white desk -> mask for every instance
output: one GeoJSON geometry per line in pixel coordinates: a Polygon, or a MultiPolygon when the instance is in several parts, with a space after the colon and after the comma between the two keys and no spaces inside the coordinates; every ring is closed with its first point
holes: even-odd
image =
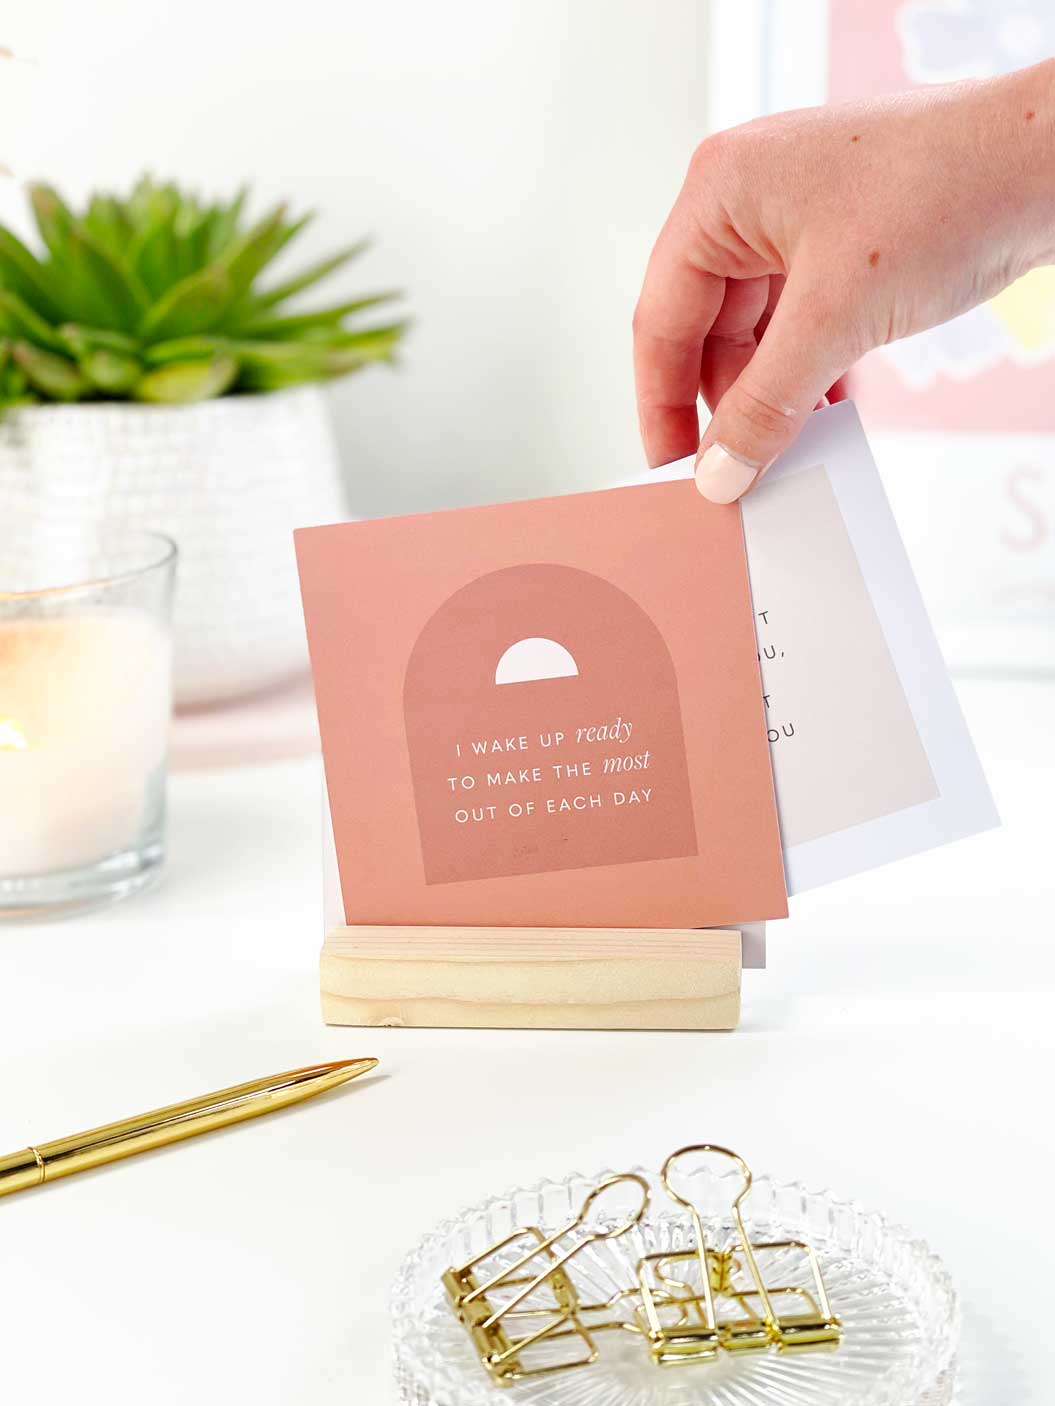
{"type": "Polygon", "coordinates": [[[0,1143],[5,1151],[267,1072],[338,1056],[379,1055],[385,1074],[298,1109],[0,1202],[0,1401],[171,1406],[247,1401],[255,1406],[391,1406],[387,1289],[402,1253],[439,1218],[506,1186],[545,1175],[656,1160],[677,1144],[702,1137],[735,1146],[760,1170],[824,1185],[890,1213],[927,1237],[947,1262],[964,1295],[968,1406],[1045,1406],[1055,1399],[1055,1358],[1037,1317],[1050,1298],[1052,1243],[1030,1239],[1049,1227],[1053,1158],[1051,1078],[1055,1036],[1053,797],[1055,786],[1055,686],[970,683],[961,692],[1005,819],[1005,829],[795,901],[791,921],[771,928],[769,972],[746,974],[743,1028],[731,1035],[328,1030],[318,1021],[316,959],[321,934],[318,766],[303,762],[173,779],[170,869],[160,889],[124,906],[64,924],[0,929],[0,1143]]]}

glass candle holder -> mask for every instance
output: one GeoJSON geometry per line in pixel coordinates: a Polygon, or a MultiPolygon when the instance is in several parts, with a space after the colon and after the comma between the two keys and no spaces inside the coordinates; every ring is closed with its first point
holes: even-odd
{"type": "Polygon", "coordinates": [[[22,543],[0,567],[19,578],[0,582],[0,919],[57,916],[123,897],[144,888],[157,874],[163,859],[166,754],[172,691],[171,613],[177,550],[169,538],[149,533],[114,532],[57,552],[46,550],[46,532],[34,544],[22,543]]]}

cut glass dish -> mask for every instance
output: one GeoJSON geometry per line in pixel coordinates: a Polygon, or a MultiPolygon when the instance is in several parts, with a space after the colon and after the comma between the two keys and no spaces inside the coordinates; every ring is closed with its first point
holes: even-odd
{"type": "MultiPolygon", "coordinates": [[[[441,1286],[441,1275],[522,1226],[537,1225],[548,1233],[575,1217],[589,1190],[611,1172],[590,1178],[574,1175],[490,1199],[437,1227],[405,1258],[392,1290],[396,1379],[404,1406],[694,1406],[949,1406],[954,1400],[960,1315],[955,1291],[940,1261],[923,1242],[860,1206],[765,1177],[757,1178],[743,1209],[752,1240],[807,1240],[816,1250],[831,1303],[844,1328],[837,1351],[796,1354],[752,1353],[670,1368],[653,1365],[642,1337],[622,1330],[597,1333],[598,1360],[589,1366],[497,1386],[486,1373],[441,1286]]],[[[602,1301],[635,1282],[636,1260],[649,1253],[682,1250],[691,1246],[689,1217],[667,1199],[654,1173],[636,1169],[652,1186],[651,1206],[642,1223],[618,1239],[597,1242],[579,1253],[568,1267],[583,1300],[602,1301]]],[[[735,1173],[700,1168],[691,1180],[691,1200],[711,1213],[708,1230],[733,1237],[732,1202],[741,1183],[735,1173]]],[[[792,1282],[807,1270],[800,1255],[782,1266],[792,1282]]],[[[617,1314],[631,1320],[633,1305],[624,1301],[617,1314]]]]}

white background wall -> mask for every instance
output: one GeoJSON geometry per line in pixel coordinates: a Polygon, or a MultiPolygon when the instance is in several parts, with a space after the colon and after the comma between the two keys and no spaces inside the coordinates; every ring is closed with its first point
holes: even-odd
{"type": "MultiPolygon", "coordinates": [[[[28,61],[0,66],[0,158],[19,178],[44,177],[77,197],[93,186],[124,185],[145,167],[223,193],[249,178],[262,201],[283,197],[321,213],[296,252],[305,256],[370,231],[377,243],[333,291],[401,285],[415,324],[398,371],[375,370],[335,387],[332,393],[355,511],[373,513],[522,496],[566,486],[591,486],[640,468],[630,360],[630,317],[649,248],[680,184],[690,152],[705,130],[706,0],[405,0],[401,3],[307,0],[281,4],[243,0],[35,0],[4,9],[0,40],[28,61]]],[[[20,190],[0,181],[0,216],[24,220],[20,190]]]]}

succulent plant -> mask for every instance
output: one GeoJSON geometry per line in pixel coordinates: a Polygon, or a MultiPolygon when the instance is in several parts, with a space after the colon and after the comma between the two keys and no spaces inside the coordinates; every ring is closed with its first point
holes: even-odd
{"type": "Polygon", "coordinates": [[[348,326],[348,319],[395,296],[384,292],[309,311],[289,311],[286,304],[351,261],[365,246],[354,244],[263,288],[259,280],[271,262],[305,226],[310,216],[290,219],[283,204],[252,224],[244,217],[246,190],[227,203],[208,203],[176,186],[144,177],[126,198],[95,193],[80,212],[72,211],[52,187],[31,185],[30,198],[43,249],[39,256],[0,224],[0,408],[23,403],[117,398],[166,403],[192,402],[234,391],[265,391],[344,375],[374,361],[390,360],[405,327],[403,321],[368,327],[348,326]]]}

